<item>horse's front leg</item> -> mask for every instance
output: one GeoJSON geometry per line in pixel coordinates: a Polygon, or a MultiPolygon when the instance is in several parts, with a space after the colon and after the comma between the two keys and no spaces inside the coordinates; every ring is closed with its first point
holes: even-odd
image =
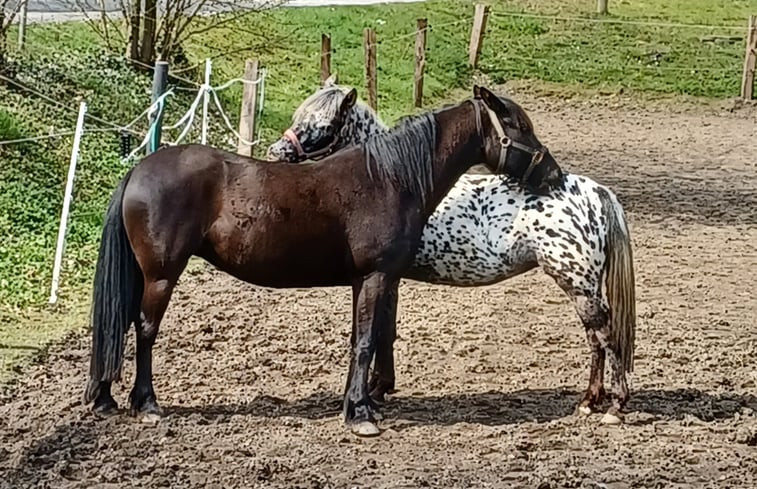
{"type": "Polygon", "coordinates": [[[376,423],[378,408],[369,396],[368,379],[370,364],[376,349],[376,339],[380,321],[386,317],[379,312],[386,308],[390,286],[393,282],[383,273],[375,272],[353,284],[353,329],[350,367],[345,391],[343,412],[346,422],[354,433],[360,436],[374,436],[380,433],[376,423]]]}
{"type": "Polygon", "coordinates": [[[378,327],[374,369],[369,384],[370,396],[376,403],[384,403],[385,395],[394,391],[395,387],[395,375],[393,345],[396,338],[396,323],[399,281],[394,281],[390,286],[387,293],[386,307],[379,310],[381,316],[378,320],[378,327]]]}

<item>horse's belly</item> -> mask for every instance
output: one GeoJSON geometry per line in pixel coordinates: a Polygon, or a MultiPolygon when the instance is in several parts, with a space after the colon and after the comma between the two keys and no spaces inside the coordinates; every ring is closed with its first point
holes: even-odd
{"type": "Polygon", "coordinates": [[[297,223],[288,226],[278,223],[254,226],[247,229],[238,225],[228,226],[219,222],[206,239],[206,247],[200,255],[221,270],[249,283],[267,287],[288,288],[334,286],[349,285],[355,273],[349,248],[343,236],[335,232],[294,233],[294,229],[303,229],[304,225],[297,223]]]}
{"type": "Polygon", "coordinates": [[[472,232],[456,236],[443,233],[436,233],[431,227],[428,233],[424,231],[424,235],[412,266],[406,275],[407,278],[433,283],[466,286],[485,285],[498,282],[522,273],[536,265],[533,255],[518,245],[510,245],[496,248],[480,233],[472,232]]]}
{"type": "Polygon", "coordinates": [[[249,283],[265,287],[282,288],[300,288],[351,285],[351,273],[344,265],[334,263],[326,257],[322,260],[317,260],[307,263],[303,263],[298,260],[270,258],[265,260],[263,256],[241,262],[237,260],[229,260],[216,256],[203,256],[217,268],[239,279],[249,283]]]}
{"type": "Polygon", "coordinates": [[[473,286],[493,284],[516,275],[525,271],[522,267],[508,266],[498,259],[489,257],[475,256],[467,256],[454,253],[435,252],[431,254],[422,253],[416,255],[416,260],[411,268],[406,274],[406,278],[437,284],[465,286],[473,286]]]}
{"type": "Polygon", "coordinates": [[[527,238],[513,231],[517,214],[511,206],[507,207],[499,203],[508,200],[496,195],[483,194],[477,197],[471,189],[462,188],[457,194],[453,193],[445,198],[426,224],[413,266],[406,276],[415,280],[448,285],[471,286],[492,284],[515,276],[536,266],[536,257],[532,244],[527,238]]]}

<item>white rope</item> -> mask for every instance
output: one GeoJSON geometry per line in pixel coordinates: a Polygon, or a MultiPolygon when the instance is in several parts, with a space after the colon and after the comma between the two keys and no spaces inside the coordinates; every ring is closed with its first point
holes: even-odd
{"type": "Polygon", "coordinates": [[[216,106],[221,115],[224,122],[229,130],[244,144],[249,146],[253,146],[257,145],[261,141],[258,139],[254,140],[256,141],[251,142],[242,137],[238,131],[234,129],[227,115],[224,111],[216,93],[214,90],[209,90],[212,95],[216,106]]]}
{"type": "MultiPolygon", "coordinates": [[[[147,115],[148,119],[155,116],[155,118],[139,146],[132,151],[129,155],[122,159],[122,164],[129,162],[149,144],[157,124],[164,110],[164,103],[167,96],[172,95],[172,90],[168,90],[160,96],[141,114],[129,124],[134,124],[145,115],[147,115]]],[[[128,129],[128,126],[127,126],[122,129],[128,129]]]]}
{"type": "Polygon", "coordinates": [[[262,72],[256,80],[248,80],[241,78],[236,78],[232,79],[221,85],[216,87],[212,87],[212,90],[217,91],[226,89],[232,85],[236,83],[240,83],[248,85],[253,85],[262,84],[265,77],[266,70],[262,70],[262,72]]]}
{"type": "Polygon", "coordinates": [[[184,127],[180,134],[175,142],[168,144],[174,145],[179,144],[187,135],[191,127],[199,105],[203,97],[203,90],[199,90],[195,99],[191,104],[189,109],[176,124],[166,127],[167,130],[173,130],[184,124],[184,127]]]}
{"type": "Polygon", "coordinates": [[[138,147],[133,150],[129,155],[122,159],[122,164],[125,164],[131,161],[135,157],[137,153],[141,152],[148,145],[151,138],[151,131],[148,131],[144,138],[138,147]]]}
{"type": "MultiPolygon", "coordinates": [[[[193,124],[197,110],[207,91],[211,94],[226,126],[242,143],[252,146],[259,144],[261,138],[262,124],[258,123],[256,140],[251,142],[242,137],[239,132],[235,130],[215,91],[223,90],[235,83],[241,83],[253,85],[259,85],[259,101],[256,121],[260,121],[263,113],[265,101],[265,81],[269,73],[267,69],[262,69],[256,81],[252,81],[239,78],[233,79],[217,87],[213,87],[206,84],[201,85],[194,100],[187,111],[176,123],[163,127],[164,130],[173,130],[183,126],[179,135],[174,142],[167,142],[171,146],[180,144],[187,136],[193,124]]],[[[155,113],[162,114],[165,108],[165,103],[167,98],[174,95],[174,87],[161,94],[147,109],[123,126],[111,123],[112,128],[97,128],[85,130],[84,132],[105,132],[126,131],[134,133],[131,129],[145,116],[149,119],[153,117],[155,113]]],[[[26,142],[32,142],[73,135],[76,131],[65,131],[60,133],[1,141],[0,146],[26,142]]],[[[125,164],[133,159],[149,145],[153,128],[153,123],[137,147],[120,161],[125,164]]],[[[156,121],[160,118],[156,117],[156,121]]]]}
{"type": "Polygon", "coordinates": [[[46,135],[44,136],[38,136],[2,141],[0,141],[0,146],[5,145],[28,142],[33,142],[42,140],[55,138],[65,136],[69,136],[75,134],[76,131],[67,131],[59,133],[46,135]]]}
{"type": "MultiPolygon", "coordinates": [[[[21,138],[10,140],[0,141],[0,146],[29,142],[43,141],[43,140],[74,135],[76,131],[65,131],[57,133],[51,133],[46,135],[26,137],[27,138],[21,138]]],[[[90,129],[84,129],[83,134],[110,132],[122,131],[121,129],[111,128],[92,128],[90,129]]]]}
{"type": "MultiPolygon", "coordinates": [[[[172,146],[179,144],[186,137],[190,130],[198,107],[200,102],[203,98],[204,91],[201,87],[187,112],[174,124],[162,128],[168,130],[176,129],[183,125],[184,126],[177,139],[173,142],[166,143],[172,146]]],[[[149,144],[151,131],[148,131],[148,133],[137,148],[136,148],[126,157],[121,161],[125,163],[131,160],[149,144]]],[[[166,97],[162,97],[156,101],[159,111],[162,112],[164,107],[163,103],[166,97]]]]}
{"type": "Polygon", "coordinates": [[[173,88],[171,88],[165,92],[158,97],[148,108],[130,122],[121,128],[121,130],[127,130],[133,126],[143,117],[147,116],[149,120],[153,116],[155,111],[158,110],[162,112],[164,105],[165,99],[169,96],[173,96],[173,88]]]}

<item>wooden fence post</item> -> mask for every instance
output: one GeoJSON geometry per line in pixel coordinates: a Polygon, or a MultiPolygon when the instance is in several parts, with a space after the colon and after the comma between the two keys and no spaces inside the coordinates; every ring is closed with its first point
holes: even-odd
{"type": "Polygon", "coordinates": [[[608,14],[608,0],[598,0],[597,5],[597,10],[598,14],[604,15],[608,14]]]}
{"type": "Polygon", "coordinates": [[[322,34],[321,47],[320,75],[322,84],[328,79],[331,74],[331,38],[329,34],[322,34]]]}
{"type": "Polygon", "coordinates": [[[417,21],[417,31],[415,49],[414,94],[414,103],[415,107],[422,107],[423,89],[425,62],[425,57],[427,34],[427,19],[420,17],[417,21]]]}
{"type": "Polygon", "coordinates": [[[479,57],[489,11],[489,7],[482,4],[476,4],[473,27],[471,33],[469,49],[469,63],[474,69],[477,65],[478,59],[479,57]]]}
{"type": "Polygon", "coordinates": [[[757,17],[752,14],[749,18],[748,28],[746,38],[746,46],[741,89],[741,97],[745,100],[752,100],[754,93],[754,86],[755,70],[757,54],[757,17]]]}
{"type": "MultiPolygon", "coordinates": [[[[241,137],[250,142],[253,141],[255,129],[256,104],[257,94],[257,84],[249,83],[244,83],[239,126],[239,133],[241,137]]],[[[258,59],[252,60],[247,59],[245,63],[245,67],[244,80],[248,82],[256,82],[258,79],[258,67],[259,63],[258,59]]],[[[252,156],[252,146],[244,142],[240,138],[237,150],[238,154],[249,157],[252,156]]]]}
{"type": "Polygon", "coordinates": [[[370,106],[374,111],[378,111],[377,102],[377,53],[376,34],[374,29],[366,28],[364,32],[365,62],[365,69],[366,87],[368,94],[368,101],[370,106]]]}

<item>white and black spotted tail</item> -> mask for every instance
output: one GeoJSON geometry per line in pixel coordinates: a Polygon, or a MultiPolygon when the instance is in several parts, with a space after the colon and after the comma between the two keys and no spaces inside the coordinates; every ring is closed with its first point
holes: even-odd
{"type": "Polygon", "coordinates": [[[635,298],[635,281],[632,250],[628,228],[622,207],[615,197],[608,191],[603,188],[598,191],[608,226],[607,241],[607,259],[605,263],[605,282],[607,297],[610,309],[610,331],[611,339],[620,357],[621,364],[627,372],[633,371],[634,359],[636,321],[635,298]]]}

